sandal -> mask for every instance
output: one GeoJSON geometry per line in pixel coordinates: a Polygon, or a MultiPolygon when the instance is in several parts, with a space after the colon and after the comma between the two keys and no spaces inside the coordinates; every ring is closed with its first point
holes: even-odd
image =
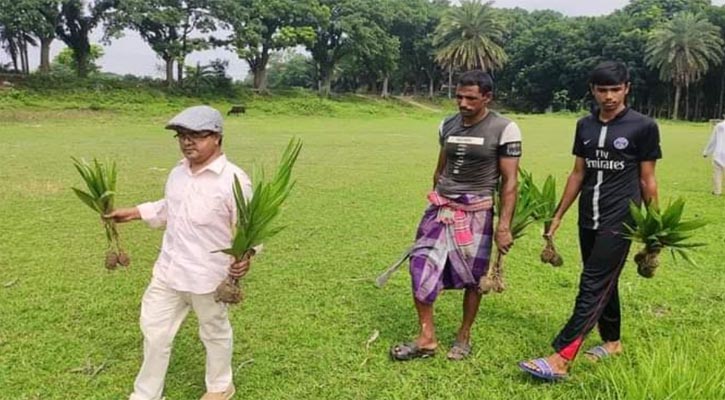
{"type": "Polygon", "coordinates": [[[613,355],[613,354],[608,351],[604,346],[600,345],[592,348],[586,351],[585,354],[589,359],[595,362],[601,361],[613,355]]]}
{"type": "Polygon", "coordinates": [[[454,361],[460,361],[466,358],[470,355],[472,348],[471,344],[458,341],[454,341],[453,345],[447,354],[447,359],[454,361]]]}
{"type": "Polygon", "coordinates": [[[564,374],[554,372],[553,369],[549,363],[545,358],[540,358],[528,361],[523,361],[518,364],[521,369],[534,377],[547,381],[552,382],[558,381],[567,378],[568,374],[564,373],[564,374]]]}
{"type": "Polygon", "coordinates": [[[436,349],[428,349],[419,347],[414,341],[409,343],[404,343],[398,344],[394,346],[390,349],[390,355],[393,360],[398,361],[405,361],[412,360],[418,358],[428,358],[434,356],[436,352],[436,349]]]}

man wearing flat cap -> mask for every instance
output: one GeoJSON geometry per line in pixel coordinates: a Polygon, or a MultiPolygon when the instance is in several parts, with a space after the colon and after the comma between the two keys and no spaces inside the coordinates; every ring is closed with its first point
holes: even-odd
{"type": "Polygon", "coordinates": [[[170,173],[161,200],[141,204],[135,207],[118,209],[105,216],[120,223],[140,219],[153,228],[165,227],[161,250],[153,269],[153,277],[142,299],[140,325],[144,338],[144,359],[129,400],[161,400],[174,336],[191,308],[198,317],[200,337],[206,349],[206,391],[201,400],[229,400],[235,392],[232,380],[232,330],[227,313],[227,305],[214,301],[214,290],[228,274],[237,277],[243,276],[249,269],[249,261],[234,263],[230,256],[212,251],[228,247],[232,239],[236,210],[232,187],[235,174],[239,179],[245,196],[251,196],[252,186],[247,174],[237,166],[228,161],[222,150],[223,118],[216,109],[206,106],[194,106],[186,109],[169,121],[165,128],[175,131],[183,158],[170,173]]]}

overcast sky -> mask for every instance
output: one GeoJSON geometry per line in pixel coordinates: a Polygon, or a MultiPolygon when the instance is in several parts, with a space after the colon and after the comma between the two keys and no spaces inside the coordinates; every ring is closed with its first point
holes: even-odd
{"type": "MultiPolygon", "coordinates": [[[[101,68],[105,71],[123,74],[127,73],[144,76],[164,77],[163,63],[140,38],[135,32],[127,32],[126,36],[113,42],[108,46],[104,46],[105,55],[100,61],[101,68]]],[[[606,1],[588,0],[497,0],[494,5],[501,8],[509,8],[520,7],[528,10],[543,9],[552,9],[571,16],[588,16],[605,15],[626,5],[629,0],[610,0],[606,1]]],[[[187,59],[187,64],[194,64],[198,61],[205,63],[210,60],[220,58],[229,61],[229,74],[236,79],[241,79],[246,75],[247,69],[246,63],[238,59],[234,53],[219,49],[193,53],[187,59]]],[[[33,48],[30,55],[32,68],[38,67],[39,50],[33,48]]],[[[52,46],[53,57],[65,46],[57,39],[52,46]]],[[[6,54],[0,52],[0,63],[8,63],[9,59],[6,54]]],[[[725,5],[725,0],[712,0],[713,5],[725,5]]],[[[92,35],[96,42],[100,38],[100,31],[95,31],[92,35]]]]}

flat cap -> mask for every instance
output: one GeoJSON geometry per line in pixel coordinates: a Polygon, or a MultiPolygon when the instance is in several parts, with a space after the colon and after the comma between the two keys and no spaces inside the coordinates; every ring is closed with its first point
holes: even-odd
{"type": "Polygon", "coordinates": [[[223,130],[223,118],[221,113],[217,110],[209,106],[201,105],[187,108],[171,119],[166,125],[165,129],[174,129],[181,128],[197,132],[204,131],[209,131],[221,134],[223,130]]]}

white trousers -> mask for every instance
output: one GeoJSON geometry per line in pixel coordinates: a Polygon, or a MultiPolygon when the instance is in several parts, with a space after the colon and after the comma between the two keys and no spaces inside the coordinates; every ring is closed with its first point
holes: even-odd
{"type": "Polygon", "coordinates": [[[725,167],[721,166],[717,162],[713,162],[713,193],[717,195],[721,195],[722,191],[722,184],[723,176],[725,173],[725,167]]]}
{"type": "Polygon", "coordinates": [[[135,382],[134,393],[130,396],[130,400],[161,400],[163,391],[165,378],[169,362],[173,340],[190,309],[194,310],[199,322],[199,335],[206,349],[206,391],[211,392],[223,392],[232,384],[231,360],[232,356],[232,329],[228,318],[226,305],[214,301],[213,293],[201,295],[173,290],[154,278],[147,288],[142,300],[140,324],[144,339],[144,360],[135,382]]]}

